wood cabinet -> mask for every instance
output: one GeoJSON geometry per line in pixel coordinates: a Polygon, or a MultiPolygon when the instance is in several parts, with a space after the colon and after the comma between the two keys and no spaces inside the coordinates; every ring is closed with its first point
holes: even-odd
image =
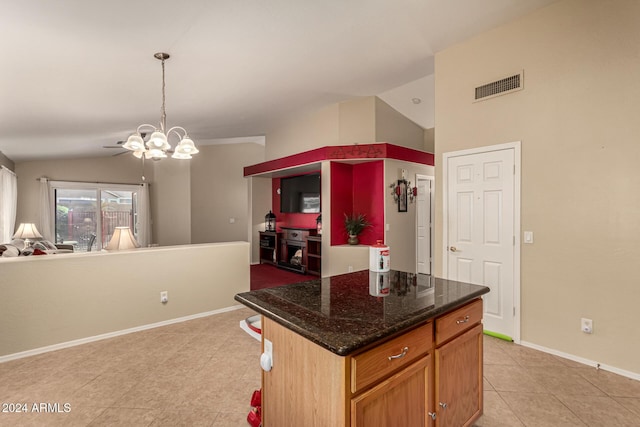
{"type": "Polygon", "coordinates": [[[305,259],[304,263],[308,274],[312,274],[316,275],[321,276],[322,272],[321,267],[321,259],[322,239],[320,235],[311,235],[306,238],[307,242],[306,246],[307,248],[305,259]]]}
{"type": "Polygon", "coordinates": [[[425,415],[430,398],[431,356],[427,355],[416,362],[367,391],[359,395],[351,400],[351,427],[374,427],[407,426],[423,427],[428,425],[425,415]]]}
{"type": "Polygon", "coordinates": [[[482,318],[482,300],[476,300],[436,320],[435,379],[435,407],[436,412],[435,427],[451,427],[470,426],[481,415],[483,406],[483,347],[482,326],[480,322],[482,318]]]}
{"type": "Polygon", "coordinates": [[[278,233],[274,231],[265,231],[263,232],[259,232],[260,236],[260,246],[259,253],[260,263],[277,264],[279,258],[278,255],[278,247],[281,233],[278,233]]]}
{"type": "Polygon", "coordinates": [[[265,340],[271,341],[273,352],[273,368],[262,375],[263,395],[263,427],[326,426],[376,427],[405,426],[428,427],[471,426],[482,413],[482,301],[478,299],[451,312],[423,323],[404,333],[381,341],[347,356],[339,356],[265,317],[262,321],[263,349],[265,340]]]}

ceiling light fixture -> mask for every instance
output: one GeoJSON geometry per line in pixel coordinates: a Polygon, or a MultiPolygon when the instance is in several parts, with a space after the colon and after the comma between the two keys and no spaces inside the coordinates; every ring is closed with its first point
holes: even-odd
{"type": "Polygon", "coordinates": [[[168,141],[169,137],[173,132],[178,138],[178,143],[173,151],[172,158],[181,159],[191,159],[193,154],[197,154],[199,151],[195,146],[194,142],[189,137],[185,129],[179,126],[175,126],[167,130],[166,123],[165,96],[165,60],[169,59],[169,53],[154,53],[154,57],[162,62],[162,97],[161,116],[159,127],[147,124],[143,124],[138,127],[135,133],[129,137],[123,147],[128,150],[133,151],[134,156],[138,158],[143,158],[157,160],[167,157],[167,153],[171,153],[171,146],[168,141]],[[144,128],[153,131],[145,145],[141,132],[144,128]]]}

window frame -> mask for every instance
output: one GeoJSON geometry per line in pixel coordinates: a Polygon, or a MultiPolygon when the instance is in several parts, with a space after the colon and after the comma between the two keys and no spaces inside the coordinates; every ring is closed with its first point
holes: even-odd
{"type": "MultiPolygon", "coordinates": [[[[88,182],[76,181],[57,181],[49,180],[50,192],[50,200],[53,202],[51,207],[54,221],[54,234],[56,226],[56,213],[57,205],[56,190],[81,190],[96,191],[96,201],[101,201],[103,192],[107,190],[134,192],[136,196],[132,198],[132,230],[136,238],[138,238],[138,205],[137,198],[141,190],[141,184],[109,183],[88,182]]],[[[101,233],[96,232],[96,238],[95,243],[97,250],[101,250],[104,246],[101,233]]],[[[96,215],[96,230],[102,230],[102,215],[96,215]]],[[[101,212],[101,204],[98,202],[97,210],[101,212]]]]}

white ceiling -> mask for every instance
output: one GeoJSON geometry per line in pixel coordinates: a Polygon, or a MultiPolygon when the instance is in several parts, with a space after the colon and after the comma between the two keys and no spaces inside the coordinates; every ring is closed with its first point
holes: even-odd
{"type": "Polygon", "coordinates": [[[126,138],[141,123],[158,124],[161,99],[161,68],[153,53],[163,51],[172,54],[166,65],[167,123],[185,127],[198,145],[243,140],[247,137],[261,136],[282,121],[353,97],[377,95],[423,127],[433,127],[433,53],[556,0],[197,0],[169,1],[147,0],[0,0],[0,151],[16,162],[55,157],[79,157],[113,155],[115,151],[101,148],[126,138]],[[414,105],[411,98],[420,98],[422,102],[414,105]]]}

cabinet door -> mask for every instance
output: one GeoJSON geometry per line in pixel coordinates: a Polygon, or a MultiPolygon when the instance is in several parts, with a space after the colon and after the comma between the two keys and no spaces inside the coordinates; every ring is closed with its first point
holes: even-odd
{"type": "Polygon", "coordinates": [[[369,390],[351,400],[351,427],[424,427],[429,425],[426,418],[430,396],[429,386],[431,382],[430,374],[431,370],[431,356],[428,355],[369,390]]]}
{"type": "Polygon", "coordinates": [[[479,324],[435,351],[435,368],[436,382],[435,389],[436,423],[436,427],[458,427],[471,425],[482,413],[482,369],[483,357],[482,324],[479,324]]]}

